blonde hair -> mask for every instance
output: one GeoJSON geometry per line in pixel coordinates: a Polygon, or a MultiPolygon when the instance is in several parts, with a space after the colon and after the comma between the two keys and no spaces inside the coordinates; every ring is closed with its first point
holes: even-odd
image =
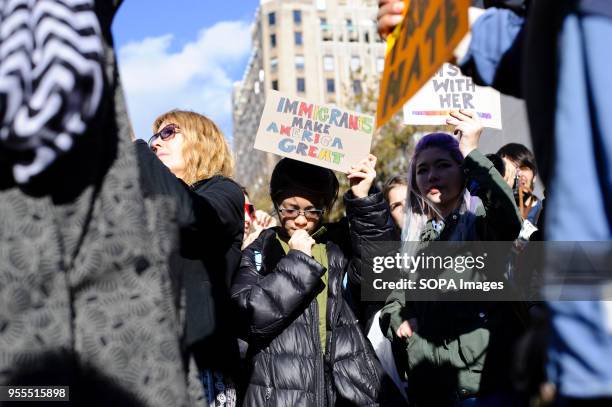
{"type": "Polygon", "coordinates": [[[213,121],[202,115],[192,111],[172,110],[157,117],[153,123],[153,132],[156,133],[164,122],[178,125],[180,132],[184,138],[183,155],[187,166],[182,180],[191,186],[201,180],[210,178],[215,175],[222,175],[228,177],[233,176],[234,161],[229,147],[221,131],[213,121]]]}

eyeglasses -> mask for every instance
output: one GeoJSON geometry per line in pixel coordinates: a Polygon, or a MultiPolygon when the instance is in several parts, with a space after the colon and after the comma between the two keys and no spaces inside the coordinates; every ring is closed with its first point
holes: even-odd
{"type": "Polygon", "coordinates": [[[255,219],[255,214],[256,210],[254,205],[245,203],[244,206],[245,211],[248,216],[253,220],[255,219]]]}
{"type": "Polygon", "coordinates": [[[162,129],[162,130],[155,134],[149,139],[148,144],[151,149],[155,139],[159,137],[162,141],[166,141],[174,137],[176,133],[180,130],[177,124],[170,124],[166,126],[162,129]]]}
{"type": "Polygon", "coordinates": [[[309,220],[317,220],[321,218],[325,210],[319,209],[309,209],[305,210],[290,208],[277,208],[277,210],[283,217],[287,218],[292,219],[296,218],[301,215],[305,216],[309,220]]]}

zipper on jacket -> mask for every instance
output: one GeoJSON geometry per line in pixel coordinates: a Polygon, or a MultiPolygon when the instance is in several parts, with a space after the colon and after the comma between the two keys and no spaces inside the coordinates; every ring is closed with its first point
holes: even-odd
{"type": "MultiPolygon", "coordinates": [[[[315,379],[317,388],[315,390],[316,405],[323,407],[326,405],[325,398],[326,400],[326,389],[324,379],[324,368],[323,351],[318,330],[319,324],[319,317],[318,304],[316,299],[310,303],[313,310],[313,314],[312,333],[315,340],[317,353],[315,361],[315,379]],[[320,396],[322,392],[324,396],[320,396]],[[321,373],[323,370],[323,376],[321,373]]],[[[327,290],[327,287],[323,288],[327,290]]]]}
{"type": "MultiPolygon", "coordinates": [[[[333,383],[333,363],[332,359],[335,353],[335,344],[333,339],[334,333],[333,327],[335,326],[340,314],[343,300],[342,285],[343,276],[338,278],[336,284],[336,300],[330,296],[328,290],[328,299],[330,300],[331,306],[328,304],[330,329],[325,341],[327,342],[326,351],[324,357],[324,374],[326,373],[326,369],[329,365],[329,371],[327,373],[325,378],[329,380],[330,383],[333,383]]],[[[327,405],[332,401],[332,394],[326,394],[327,398],[327,405]]],[[[335,388],[334,390],[330,384],[330,390],[335,392],[335,388]]]]}

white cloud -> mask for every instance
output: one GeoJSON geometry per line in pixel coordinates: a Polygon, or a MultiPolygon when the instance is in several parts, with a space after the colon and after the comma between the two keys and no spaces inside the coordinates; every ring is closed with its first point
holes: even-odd
{"type": "Polygon", "coordinates": [[[234,80],[230,76],[230,68],[246,60],[251,51],[250,27],[247,23],[238,21],[225,21],[201,30],[195,41],[186,43],[176,52],[170,51],[175,39],[172,34],[151,38],[129,43],[119,49],[119,67],[131,117],[137,137],[146,139],[151,133],[151,124],[157,115],[174,108],[193,110],[205,114],[216,122],[227,132],[231,126],[231,93],[234,80]]]}

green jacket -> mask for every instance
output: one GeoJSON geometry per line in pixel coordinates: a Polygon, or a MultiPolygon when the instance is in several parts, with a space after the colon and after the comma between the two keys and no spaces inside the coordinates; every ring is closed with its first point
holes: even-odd
{"type": "MultiPolygon", "coordinates": [[[[515,307],[510,303],[423,301],[411,301],[406,295],[408,291],[396,290],[389,297],[381,313],[381,327],[393,344],[399,367],[404,373],[408,381],[409,397],[415,405],[452,405],[458,400],[497,390],[509,384],[509,379],[500,373],[506,373],[510,362],[510,348],[522,326],[515,314],[515,307]],[[402,322],[415,317],[418,331],[406,340],[397,338],[395,333],[402,322]]],[[[513,241],[518,235],[521,225],[521,219],[510,188],[489,160],[477,150],[473,150],[464,160],[463,166],[469,190],[478,197],[472,197],[470,208],[463,206],[446,218],[442,230],[436,231],[430,219],[421,235],[421,242],[443,241],[492,240],[513,241]]],[[[501,265],[493,269],[500,270],[501,265]]]]}

